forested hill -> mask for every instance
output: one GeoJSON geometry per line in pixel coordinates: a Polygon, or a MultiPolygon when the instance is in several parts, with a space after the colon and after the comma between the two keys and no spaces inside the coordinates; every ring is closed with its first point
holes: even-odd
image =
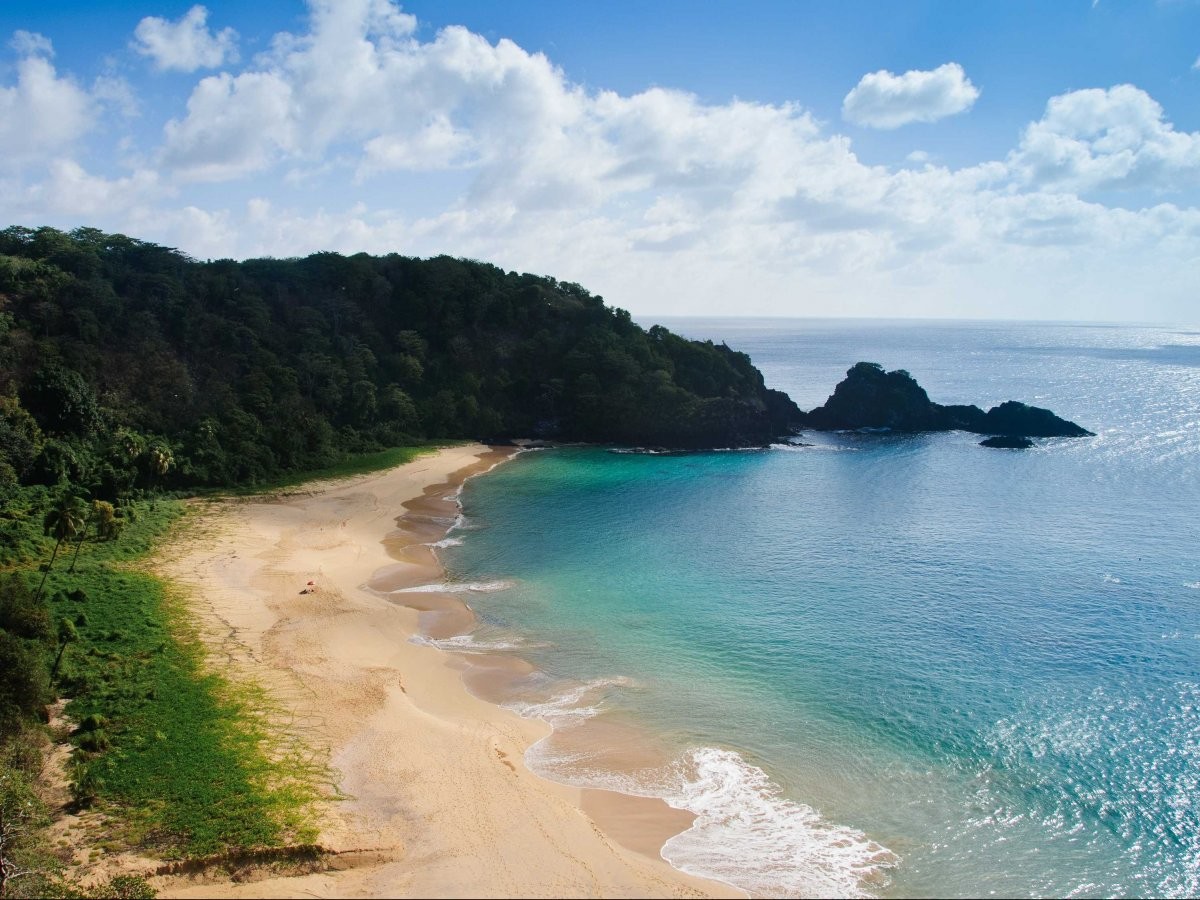
{"type": "Polygon", "coordinates": [[[87,228],[70,232],[14,227],[0,231],[0,484],[75,482],[101,497],[117,497],[139,486],[178,487],[247,483],[289,470],[317,468],[345,454],[425,438],[497,439],[520,436],[677,447],[760,445],[787,431],[800,414],[784,393],[768,390],[747,356],[722,346],[685,340],[658,326],[645,330],[580,286],[467,260],[321,253],[302,259],[197,262],[172,249],[87,228]]]}

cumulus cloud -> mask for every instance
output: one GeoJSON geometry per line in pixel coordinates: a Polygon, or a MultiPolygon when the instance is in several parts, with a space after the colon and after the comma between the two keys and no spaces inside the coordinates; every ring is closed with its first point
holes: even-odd
{"type": "Polygon", "coordinates": [[[67,146],[84,134],[92,124],[95,112],[93,98],[71,78],[59,76],[51,60],[53,50],[50,41],[41,35],[18,31],[10,44],[22,55],[16,65],[16,82],[10,86],[0,85],[0,167],[18,165],[67,146]]]}
{"type": "Polygon", "coordinates": [[[165,126],[166,146],[164,161],[189,179],[215,181],[237,178],[266,168],[282,153],[295,149],[298,126],[290,109],[293,88],[282,78],[271,72],[252,72],[235,77],[225,73],[204,78],[193,91],[187,103],[188,114],[182,121],[172,120],[165,126]]]}
{"type": "MultiPolygon", "coordinates": [[[[778,297],[803,287],[816,298],[837,286],[837,308],[861,312],[900,282],[923,287],[971,269],[1011,286],[1015,272],[1029,272],[1028,297],[1046,303],[1047,273],[1095,248],[1091,271],[1113,270],[1122,258],[1121,280],[1140,270],[1114,250],[1136,244],[1147,261],[1166,221],[1187,232],[1196,216],[1191,210],[1114,211],[1029,175],[1035,157],[1024,144],[1008,158],[952,171],[919,154],[900,170],[863,164],[845,136],[825,131],[802,107],[741,101],[709,105],[684,92],[657,87],[630,95],[582,90],[548,59],[504,39],[494,44],[462,27],[446,28],[427,41],[416,38],[415,21],[382,0],[314,4],[308,32],[278,35],[272,49],[245,72],[203,79],[195,88],[186,115],[166,127],[162,161],[183,181],[235,179],[280,166],[377,185],[377,207],[314,211],[260,200],[253,215],[231,211],[214,221],[213,253],[291,255],[321,248],[461,254],[580,280],[607,294],[656,304],[716,302],[743,293],[751,270],[755,297],[778,297]],[[426,215],[388,205],[389,188],[423,172],[457,169],[459,189],[426,215]],[[655,290],[647,301],[647,284],[672,283],[672,299],[655,290]]],[[[847,107],[879,127],[939,118],[968,108],[979,93],[956,63],[931,72],[868,75],[847,100],[847,107]]],[[[1168,132],[1171,126],[1151,111],[1146,122],[1168,132]]],[[[1053,283],[1058,300],[1072,294],[1068,285],[1053,283]]],[[[927,305],[914,312],[953,314],[927,305]]]]}
{"type": "Polygon", "coordinates": [[[90,218],[100,214],[107,215],[135,210],[170,193],[161,185],[157,174],[149,170],[140,170],[128,176],[110,179],[88,173],[77,161],[65,158],[58,158],[48,162],[46,179],[26,190],[20,201],[24,206],[58,214],[90,218]]]}
{"type": "Polygon", "coordinates": [[[333,155],[355,158],[354,171],[361,180],[385,173],[458,168],[473,173],[467,203],[543,209],[591,207],[625,193],[650,190],[688,191],[710,204],[726,203],[736,190],[749,203],[772,191],[771,179],[788,171],[804,171],[804,161],[815,154],[846,155],[842,139],[817,139],[817,124],[800,108],[740,102],[722,106],[705,105],[681,91],[653,89],[632,96],[584,92],[542,54],[531,54],[506,39],[493,44],[462,27],[445,28],[429,41],[414,39],[415,22],[385,2],[316,3],[309,33],[280,35],[252,70],[202,79],[188,101],[187,115],[166,125],[162,161],[183,180],[232,180],[285,161],[309,166],[333,155]]]}
{"type": "Polygon", "coordinates": [[[911,70],[899,75],[883,70],[864,75],[858,84],[844,98],[842,112],[844,119],[859,125],[881,129],[892,129],[916,122],[929,123],[969,110],[981,93],[966,76],[958,63],[947,63],[931,71],[911,70]]]}
{"type": "Polygon", "coordinates": [[[132,45],[137,52],[150,58],[157,69],[190,72],[203,68],[214,68],[237,60],[237,33],[230,27],[215,33],[207,28],[208,9],[201,5],[195,5],[177,22],[151,16],[142,19],[135,28],[135,38],[132,45]]]}
{"type": "Polygon", "coordinates": [[[1163,108],[1143,90],[1127,84],[1105,89],[1089,89],[1070,92],[1050,99],[1041,119],[1028,125],[1009,162],[1015,173],[1026,185],[1076,192],[1118,188],[1146,188],[1159,191],[1175,191],[1200,183],[1200,132],[1178,132],[1166,118],[1163,108]]]}
{"type": "Polygon", "coordinates": [[[469,134],[456,129],[445,115],[435,114],[430,122],[418,130],[407,133],[382,135],[369,139],[364,146],[364,158],[359,170],[360,177],[387,170],[422,171],[446,169],[469,164],[469,158],[474,142],[469,134]]]}
{"type": "Polygon", "coordinates": [[[54,57],[52,42],[42,34],[21,30],[17,30],[10,41],[10,45],[21,57],[41,55],[47,57],[54,57]]]}
{"type": "MultiPolygon", "coordinates": [[[[1145,296],[1146,283],[1184,309],[1200,276],[1200,211],[1163,202],[1148,209],[1116,209],[1080,194],[1097,187],[1150,184],[1167,193],[1193,184],[1195,135],[1177,132],[1153,98],[1129,86],[1055,97],[1007,157],[951,170],[932,145],[897,167],[865,164],[846,136],[828,128],[797,104],[707,103],[686,92],[656,87],[632,94],[583,89],[543,55],[454,26],[424,37],[412,17],[387,0],[319,0],[302,32],[277,34],[269,49],[241,69],[199,78],[152,154],[131,153],[126,175],[95,174],[63,152],[36,183],[0,182],[0,220],[95,224],[180,247],[198,256],[292,256],[322,249],[462,255],[583,283],[620,304],[642,311],[783,314],[977,314],[986,307],[1028,317],[1120,315],[1097,305],[1097,296],[1145,296]]],[[[978,93],[954,64],[919,76],[948,72],[967,107],[978,93]]],[[[37,40],[25,40],[29,58],[49,64],[37,40]]],[[[906,111],[952,108],[926,99],[906,111]]]]}

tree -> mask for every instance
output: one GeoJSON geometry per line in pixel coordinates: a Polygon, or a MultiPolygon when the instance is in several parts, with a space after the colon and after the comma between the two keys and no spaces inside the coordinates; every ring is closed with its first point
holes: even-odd
{"type": "Polygon", "coordinates": [[[175,462],[173,453],[170,447],[161,443],[157,443],[149,448],[147,452],[147,465],[152,479],[160,482],[172,468],[175,462]]]}
{"type": "Polygon", "coordinates": [[[55,536],[57,540],[52,555],[34,599],[40,599],[47,579],[63,541],[76,535],[85,526],[86,510],[82,499],[69,493],[64,493],[47,513],[43,522],[44,534],[55,536]]]}
{"type": "Polygon", "coordinates": [[[118,536],[123,522],[116,518],[114,506],[106,501],[95,500],[92,502],[93,516],[99,537],[104,540],[113,540],[118,536]]]}
{"type": "Polygon", "coordinates": [[[0,898],[8,897],[18,880],[38,874],[35,869],[27,864],[24,858],[37,839],[36,832],[40,827],[44,818],[44,812],[28,778],[21,772],[5,762],[0,767],[0,898]]]}
{"type": "Polygon", "coordinates": [[[114,507],[109,502],[98,500],[93,500],[85,518],[83,527],[80,531],[71,563],[68,572],[73,574],[80,549],[86,538],[88,528],[94,524],[98,535],[105,540],[110,540],[116,537],[120,527],[115,517],[114,507]]]}
{"type": "Polygon", "coordinates": [[[36,601],[24,578],[18,573],[14,572],[0,578],[0,629],[15,637],[31,640],[43,641],[49,639],[52,632],[48,611],[45,605],[36,601]]]}
{"type": "Polygon", "coordinates": [[[74,573],[77,559],[81,548],[86,538],[87,532],[93,517],[85,512],[82,525],[78,532],[78,537],[76,541],[75,548],[70,565],[68,569],[68,573],[74,573]]]}
{"type": "Polygon", "coordinates": [[[58,651],[50,673],[50,682],[54,681],[67,645],[78,640],[78,633],[74,625],[70,620],[64,618],[59,620],[57,631],[58,651]]]}
{"type": "Polygon", "coordinates": [[[21,403],[33,416],[44,430],[51,434],[84,436],[93,433],[100,424],[100,414],[93,388],[80,373],[54,363],[44,363],[23,387],[20,396],[21,403]]]}
{"type": "Polygon", "coordinates": [[[20,638],[5,630],[0,630],[0,732],[6,735],[15,734],[30,720],[39,717],[50,700],[49,685],[45,647],[41,640],[36,641],[20,638]]]}

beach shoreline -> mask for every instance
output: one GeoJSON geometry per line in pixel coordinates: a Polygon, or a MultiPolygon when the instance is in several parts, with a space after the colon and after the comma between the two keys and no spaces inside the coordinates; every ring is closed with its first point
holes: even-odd
{"type": "MultiPolygon", "coordinates": [[[[310,891],[327,896],[744,896],[732,887],[683,874],[657,856],[656,847],[691,823],[687,815],[656,801],[570,787],[538,777],[524,766],[524,752],[551,731],[545,722],[525,718],[478,697],[464,685],[465,659],[413,636],[450,637],[469,632],[475,619],[459,595],[427,589],[402,595],[403,605],[388,598],[389,591],[437,585],[446,577],[432,545],[442,539],[458,515],[457,493],[466,479],[510,458],[513,449],[469,445],[438,450],[391,471],[306,487],[280,496],[208,504],[157,558],[156,570],[189,591],[190,607],[212,657],[230,679],[253,678],[285,710],[291,732],[329,763],[340,799],[322,804],[319,843],[333,852],[361,851],[359,862],[337,870],[237,884],[170,878],[159,885],[161,896],[290,896],[310,891]]],[[[497,655],[495,664],[520,667],[521,660],[497,655]]]]}

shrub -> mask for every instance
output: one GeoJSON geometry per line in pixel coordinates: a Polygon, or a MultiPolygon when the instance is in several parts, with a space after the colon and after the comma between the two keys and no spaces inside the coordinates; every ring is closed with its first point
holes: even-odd
{"type": "Polygon", "coordinates": [[[92,896],[106,900],[150,900],[157,896],[157,892],[146,879],[140,876],[126,875],[120,875],[113,878],[104,885],[93,889],[92,896]]]}
{"type": "Polygon", "coordinates": [[[0,726],[4,733],[11,733],[18,721],[43,717],[46,704],[50,702],[49,679],[46,656],[42,645],[13,636],[6,631],[0,630],[0,726]]]}
{"type": "Polygon", "coordinates": [[[90,805],[98,796],[103,787],[103,780],[90,766],[78,761],[72,768],[72,778],[70,788],[73,800],[80,806],[90,805]]]}
{"type": "Polygon", "coordinates": [[[78,746],[83,750],[94,753],[98,753],[107,749],[111,746],[111,742],[102,728],[95,728],[97,729],[82,732],[79,736],[78,741],[78,746]]]}
{"type": "Polygon", "coordinates": [[[98,731],[108,724],[104,716],[97,714],[90,714],[81,721],[78,728],[78,732],[98,731]]]}

